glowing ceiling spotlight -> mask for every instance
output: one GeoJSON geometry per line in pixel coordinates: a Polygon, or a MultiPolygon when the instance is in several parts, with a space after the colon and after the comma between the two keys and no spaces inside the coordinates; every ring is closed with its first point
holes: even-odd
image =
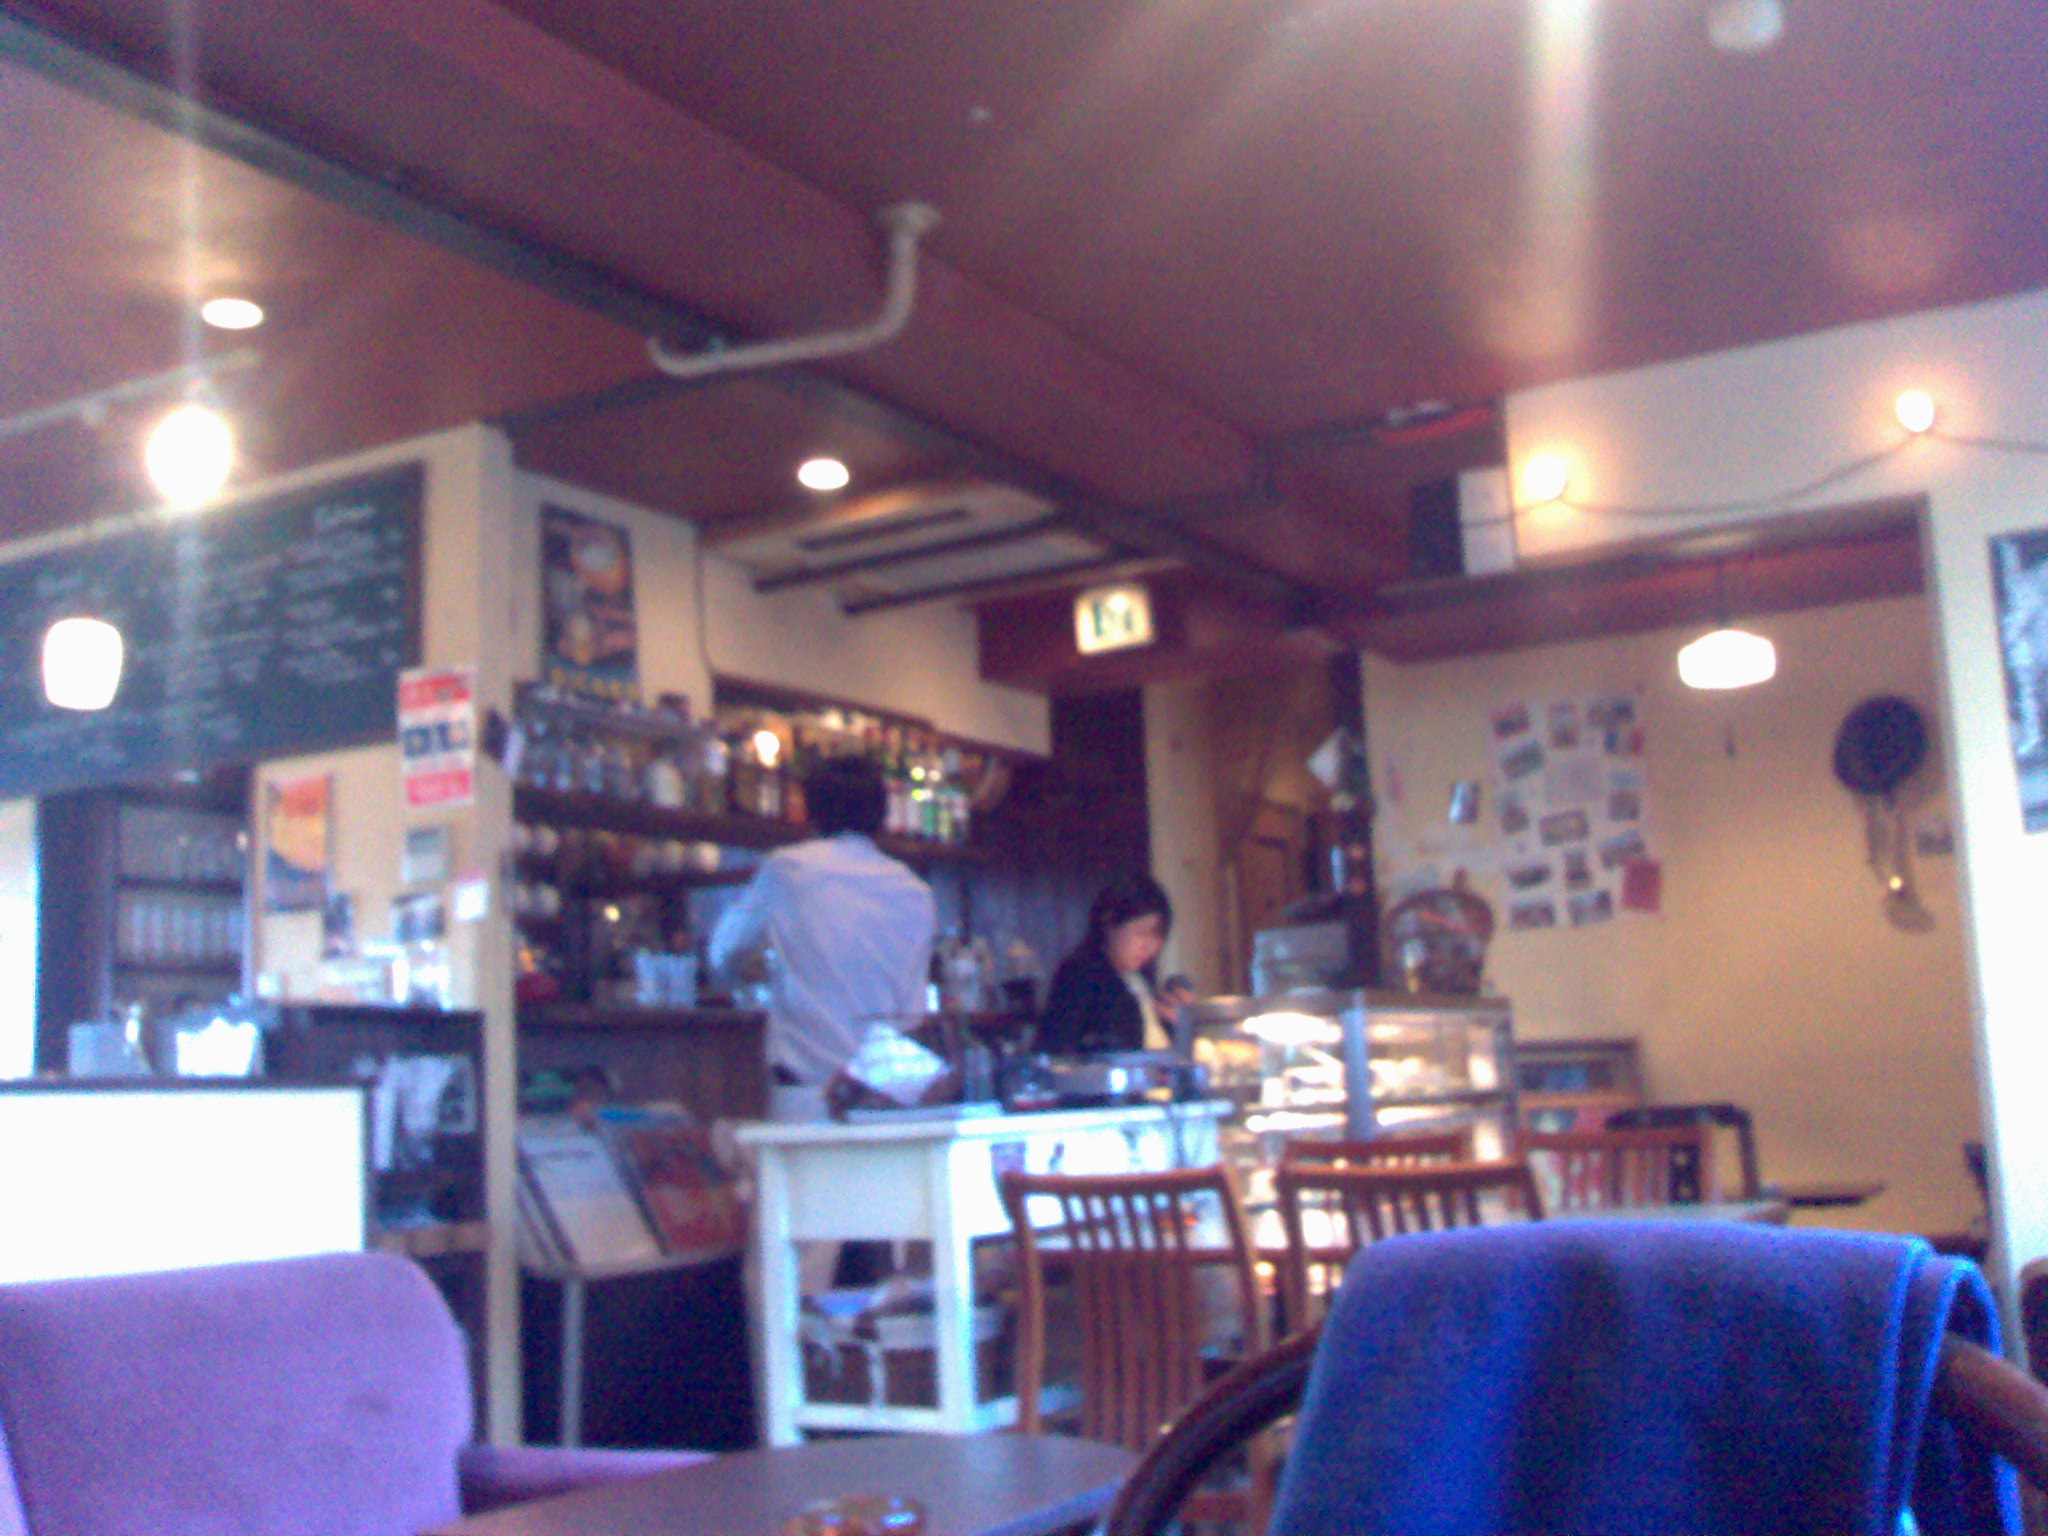
{"type": "Polygon", "coordinates": [[[813,491],[828,492],[845,488],[850,482],[850,472],[842,461],[827,456],[808,460],[801,464],[796,473],[800,484],[813,491]]]}
{"type": "Polygon", "coordinates": [[[200,308],[200,317],[207,325],[224,330],[251,330],[264,322],[265,314],[261,306],[249,299],[233,296],[219,296],[205,302],[200,308]]]}
{"type": "Polygon", "coordinates": [[[1902,392],[1896,399],[1893,407],[1894,415],[1900,426],[1911,434],[1920,435],[1932,429],[1937,417],[1937,405],[1931,394],[1916,388],[1902,392]]]}
{"type": "Polygon", "coordinates": [[[1780,0],[1715,0],[1708,8],[1707,23],[1709,39],[1720,51],[1739,54],[1756,54],[1768,50],[1781,39],[1785,26],[1784,10],[1780,0]]]}
{"type": "Polygon", "coordinates": [[[150,481],[166,502],[179,508],[201,505],[219,493],[234,466],[235,448],[233,433],[222,413],[202,404],[188,403],[171,411],[149,432],[143,456],[150,481]]]}
{"type": "Polygon", "coordinates": [[[51,704],[68,710],[95,711],[108,707],[117,692],[124,665],[124,643],[120,630],[102,618],[74,616],[56,620],[45,633],[42,646],[42,673],[45,696],[51,704]]]}

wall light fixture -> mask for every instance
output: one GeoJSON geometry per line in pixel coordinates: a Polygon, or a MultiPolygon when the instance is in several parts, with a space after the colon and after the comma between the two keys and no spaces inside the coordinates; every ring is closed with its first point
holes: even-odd
{"type": "Polygon", "coordinates": [[[61,708],[80,711],[96,711],[109,707],[118,689],[124,665],[124,640],[118,627],[101,618],[72,615],[53,622],[45,633],[42,646],[42,672],[45,695],[50,703],[61,708]]]}

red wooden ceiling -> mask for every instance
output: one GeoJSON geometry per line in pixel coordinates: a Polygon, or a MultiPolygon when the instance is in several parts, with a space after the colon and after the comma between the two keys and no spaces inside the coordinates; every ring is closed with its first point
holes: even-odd
{"type": "MultiPolygon", "coordinates": [[[[231,382],[260,473],[466,419],[506,420],[526,463],[690,516],[727,522],[787,514],[791,457],[837,446],[865,485],[963,470],[1036,476],[1128,550],[1174,553],[1302,611],[1348,612],[1403,569],[1407,485],[1500,455],[1494,423],[1443,436],[1320,432],[1431,399],[1484,406],[1519,387],[2048,283],[2048,116],[2037,108],[2048,39],[2033,5],[1791,7],[1785,41],[1755,58],[1715,53],[1694,0],[846,0],[47,0],[0,10],[0,320],[0,416],[174,364],[189,353],[188,295],[232,285],[270,305],[261,367],[231,382]],[[742,336],[861,318],[875,297],[874,209],[911,196],[939,205],[917,316],[900,340],[818,372],[825,389],[760,378],[677,391],[658,384],[633,325],[548,276],[575,273],[742,336]],[[100,66],[165,85],[545,257],[537,287],[108,107],[100,66]]],[[[0,440],[0,532],[26,532],[132,504],[140,495],[120,420],[0,440]]]]}

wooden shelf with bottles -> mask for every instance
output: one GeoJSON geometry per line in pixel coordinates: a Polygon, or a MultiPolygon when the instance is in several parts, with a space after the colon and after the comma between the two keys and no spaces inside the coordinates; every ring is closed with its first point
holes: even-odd
{"type": "MultiPolygon", "coordinates": [[[[643,802],[521,784],[514,790],[514,817],[521,822],[689,843],[703,843],[765,851],[800,841],[811,835],[809,827],[794,822],[739,814],[674,810],[643,802]]],[[[910,864],[986,862],[989,854],[973,845],[884,834],[876,840],[884,850],[910,864]]],[[[732,875],[721,871],[687,870],[631,879],[638,881],[664,880],[678,885],[731,883],[732,875]]]]}

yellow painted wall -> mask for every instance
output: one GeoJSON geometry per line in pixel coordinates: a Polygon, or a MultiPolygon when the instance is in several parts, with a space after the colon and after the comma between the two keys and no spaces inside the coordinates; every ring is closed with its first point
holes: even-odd
{"type": "MultiPolygon", "coordinates": [[[[502,772],[480,762],[473,805],[413,812],[403,807],[396,742],[273,760],[257,765],[251,813],[260,819],[268,782],[313,773],[334,774],[329,889],[353,896],[358,937],[389,938],[391,899],[401,891],[399,853],[407,826],[440,824],[450,828],[453,874],[479,873],[492,883],[490,914],[481,921],[449,924],[451,1004],[483,1011],[486,1090],[486,1200],[492,1223],[489,1296],[488,1434],[503,1444],[520,1435],[520,1365],[514,1237],[516,1033],[512,998],[513,960],[501,852],[509,844],[510,787],[502,772]]],[[[325,466],[249,490],[258,496],[412,460],[425,464],[422,552],[422,664],[474,666],[480,706],[508,707],[513,677],[529,675],[501,639],[511,619],[509,530],[515,525],[514,474],[507,442],[494,429],[465,427],[325,466]]],[[[263,913],[260,823],[256,838],[252,968],[263,985],[284,997],[322,997],[329,981],[319,960],[320,915],[263,913]]]]}
{"type": "MultiPolygon", "coordinates": [[[[1917,857],[1913,866],[1931,928],[1909,932],[1886,920],[1879,883],[1866,862],[1863,810],[1831,774],[1832,741],[1844,712],[1871,693],[1899,693],[1939,718],[1929,609],[1921,599],[1896,599],[1745,622],[1778,644],[1781,670],[1772,682],[1729,695],[1701,695],[1678,684],[1673,655],[1695,631],[1671,631],[1408,666],[1368,661],[1368,714],[1381,812],[1376,830],[1380,881],[1392,893],[1419,871],[1466,868],[1501,920],[1486,966],[1490,985],[1512,1000],[1520,1037],[1637,1036],[1651,1093],[1663,1100],[1729,1100],[1751,1108],[1766,1180],[1884,1179],[1888,1193],[1856,1211],[1829,1213],[1838,1223],[1921,1231],[1961,1228],[1980,1203],[1962,1165],[1961,1143],[1980,1138],[1963,929],[1952,857],[1917,857]],[[1640,690],[1647,741],[1648,842],[1662,869],[1662,911],[1578,928],[1508,932],[1487,719],[1496,704],[1603,690],[1640,690]],[[1483,825],[1457,828],[1447,822],[1449,785],[1465,777],[1486,784],[1483,825]]],[[[1917,785],[1912,824],[1945,829],[1950,820],[1937,762],[1917,785]]]]}
{"type": "Polygon", "coordinates": [[[1583,505],[1523,519],[1523,549],[1614,542],[1646,532],[1746,515],[1703,510],[1731,504],[1758,512],[1884,495],[1924,494],[1949,772],[1957,815],[1981,1102],[1991,1151],[1996,1235],[1991,1270],[2008,1282],[2019,1264],[2048,1253],[2048,1118],[2039,1111],[2040,1084],[2048,1080],[2048,985],[2043,985],[2043,931],[2048,912],[2048,837],[2023,831],[1997,639],[1987,540],[1996,533],[2048,527],[2048,454],[1999,449],[1998,442],[2048,445],[2048,291],[1920,314],[1672,364],[1528,391],[1505,403],[1511,463],[1545,450],[1562,451],[1578,465],[1571,496],[1583,505]],[[1897,391],[1911,384],[1934,392],[1945,437],[1905,443],[1888,410],[1897,391]],[[1702,509],[1653,521],[1600,508],[1702,509]],[[1800,489],[1878,452],[1888,453],[1815,492],[1800,489]]]}
{"type": "Polygon", "coordinates": [[[1166,889],[1175,909],[1174,927],[1159,965],[1159,975],[1186,974],[1200,996],[1225,990],[1232,967],[1223,956],[1222,898],[1213,751],[1212,690],[1204,682],[1154,685],[1144,691],[1148,815],[1153,875],[1166,889]]]}

